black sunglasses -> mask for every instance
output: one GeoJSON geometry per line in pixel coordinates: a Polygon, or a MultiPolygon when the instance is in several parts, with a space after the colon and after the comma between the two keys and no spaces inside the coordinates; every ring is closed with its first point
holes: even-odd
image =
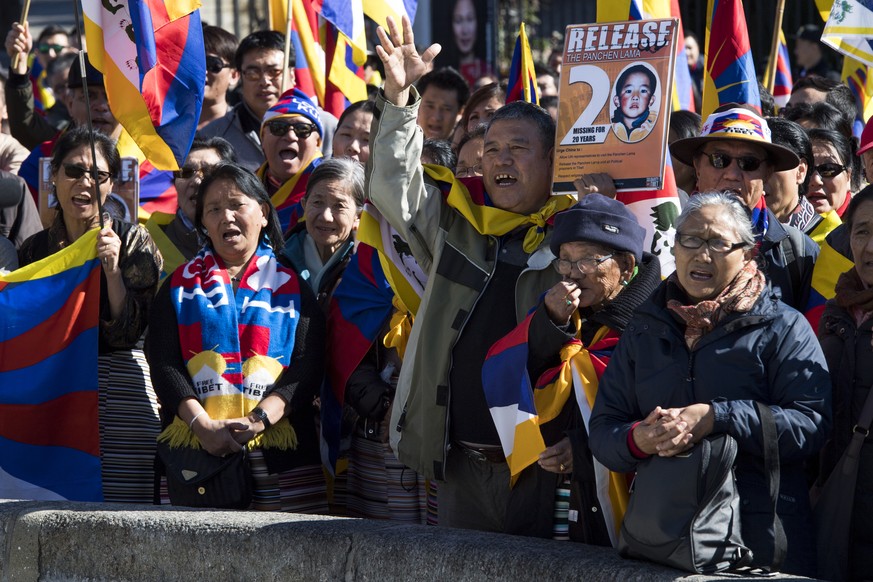
{"type": "Polygon", "coordinates": [[[824,163],[814,167],[814,171],[818,173],[823,178],[829,179],[835,177],[844,171],[848,169],[847,166],[835,163],[824,163]]]}
{"type": "Polygon", "coordinates": [[[39,44],[38,47],[39,52],[43,54],[49,54],[52,50],[57,53],[59,53],[67,47],[66,45],[52,44],[39,44]]]}
{"type": "Polygon", "coordinates": [[[224,68],[228,68],[231,66],[229,64],[224,62],[220,57],[214,56],[206,56],[206,69],[209,73],[216,74],[220,73],[224,68]]]}
{"type": "MultiPolygon", "coordinates": [[[[62,166],[67,177],[73,180],[78,180],[87,174],[90,177],[92,177],[92,169],[81,166],[77,164],[65,163],[62,166]]],[[[111,175],[110,172],[106,171],[97,170],[97,183],[102,184],[108,181],[111,175]]]]}
{"type": "Polygon", "coordinates": [[[703,155],[707,157],[713,168],[718,169],[726,169],[735,160],[740,170],[746,172],[756,171],[765,160],[749,156],[734,157],[721,153],[704,153],[703,155]]]}
{"type": "Polygon", "coordinates": [[[271,134],[276,137],[281,137],[287,134],[289,130],[293,130],[294,134],[300,139],[306,139],[317,129],[316,125],[308,123],[291,123],[286,121],[276,120],[267,122],[267,127],[271,134]]]}
{"type": "Polygon", "coordinates": [[[188,167],[184,166],[178,170],[173,172],[175,178],[180,179],[189,180],[195,177],[199,177],[201,180],[215,169],[215,165],[205,165],[197,168],[188,167]]]}

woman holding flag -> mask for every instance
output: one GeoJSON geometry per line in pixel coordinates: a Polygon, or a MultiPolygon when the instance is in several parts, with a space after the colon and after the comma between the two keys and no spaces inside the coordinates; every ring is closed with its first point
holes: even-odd
{"type": "MultiPolygon", "coordinates": [[[[535,451],[527,466],[516,469],[513,454],[509,464],[517,489],[513,497],[518,503],[507,515],[508,531],[566,539],[604,546],[614,545],[626,501],[627,484],[623,475],[611,474],[591,457],[586,429],[599,380],[614,347],[636,307],[644,301],[660,282],[660,264],[656,257],[643,251],[645,231],[623,203],[593,192],[555,218],[550,248],[555,257],[553,265],[563,280],[548,290],[534,312],[507,336],[492,347],[482,375],[489,406],[501,398],[488,366],[499,362],[504,343],[515,343],[518,333],[527,331],[527,370],[531,379],[536,379],[533,397],[545,450],[535,451]],[[551,483],[549,487],[536,488],[542,493],[537,505],[517,494],[532,480],[551,483]],[[609,480],[611,494],[599,499],[597,483],[609,480]],[[556,506],[556,512],[534,511],[532,507],[556,506]],[[568,508],[578,519],[568,520],[568,508]],[[557,505],[552,501],[557,487],[557,505]]],[[[521,443],[503,443],[505,452],[520,453],[521,443]]]]}
{"type": "MultiPolygon", "coordinates": [[[[156,400],[143,353],[137,346],[146,327],[150,304],[156,290],[163,259],[144,227],[119,221],[106,221],[97,237],[97,255],[102,264],[101,281],[99,343],[100,443],[104,500],[147,503],[152,500],[154,439],[159,429],[156,400]]],[[[54,147],[51,165],[51,179],[58,204],[57,214],[51,225],[23,242],[19,252],[21,266],[40,260],[68,246],[100,223],[97,194],[105,201],[122,166],[115,142],[103,134],[78,127],[65,132],[54,147]],[[92,158],[92,140],[97,158],[92,158]]]]}

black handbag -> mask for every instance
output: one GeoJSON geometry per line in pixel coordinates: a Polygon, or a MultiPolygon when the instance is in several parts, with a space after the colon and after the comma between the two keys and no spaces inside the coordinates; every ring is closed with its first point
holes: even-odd
{"type": "Polygon", "coordinates": [[[250,506],[253,494],[252,474],[245,448],[236,453],[223,457],[213,455],[204,450],[187,447],[172,448],[165,442],[158,442],[157,453],[165,468],[170,501],[175,506],[224,509],[245,509],[250,506]]]}
{"type": "Polygon", "coordinates": [[[817,540],[818,576],[828,580],[846,580],[848,575],[850,536],[860,453],[873,421],[873,388],[868,395],[853,431],[851,440],[822,488],[813,508],[817,540]]]}
{"type": "MultiPolygon", "coordinates": [[[[739,501],[734,474],[734,467],[738,446],[735,439],[725,433],[704,438],[686,453],[672,457],[650,457],[639,465],[620,532],[618,550],[623,557],[644,559],[689,572],[707,574],[755,565],[752,553],[742,540],[739,501]]],[[[776,536],[773,561],[769,569],[778,570],[785,553],[785,537],[775,510],[779,486],[779,464],[775,425],[770,408],[756,402],[764,433],[764,462],[768,475],[776,536]]]]}

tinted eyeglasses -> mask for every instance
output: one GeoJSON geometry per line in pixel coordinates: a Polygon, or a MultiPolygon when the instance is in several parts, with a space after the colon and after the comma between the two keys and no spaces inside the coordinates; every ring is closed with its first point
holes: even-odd
{"type": "Polygon", "coordinates": [[[38,51],[43,54],[48,54],[52,51],[59,53],[67,47],[66,45],[52,44],[43,43],[38,45],[38,51]]]}
{"type": "Polygon", "coordinates": [[[709,250],[715,253],[726,254],[738,249],[747,246],[742,242],[735,243],[719,238],[703,239],[699,237],[691,235],[676,233],[676,242],[684,248],[694,250],[701,248],[705,243],[709,250]]]}
{"type": "Polygon", "coordinates": [[[736,161],[740,170],[746,172],[756,171],[765,160],[750,156],[733,157],[722,153],[704,153],[703,155],[707,157],[713,168],[718,169],[723,169],[728,168],[733,161],[736,161]]]}
{"type": "Polygon", "coordinates": [[[274,120],[267,123],[267,127],[271,134],[276,137],[281,137],[286,135],[290,129],[300,139],[306,139],[317,129],[316,125],[309,123],[295,123],[279,120],[274,120]]]}
{"type": "Polygon", "coordinates": [[[196,168],[188,167],[184,166],[179,170],[173,172],[174,178],[188,180],[198,177],[202,180],[205,176],[209,174],[214,170],[215,166],[211,165],[206,165],[196,168]]]}
{"type": "Polygon", "coordinates": [[[263,70],[256,67],[251,67],[243,70],[242,72],[244,79],[254,82],[259,81],[266,75],[271,82],[276,82],[282,74],[282,69],[280,68],[263,70]]]}
{"type": "Polygon", "coordinates": [[[835,163],[824,163],[814,167],[814,171],[818,173],[822,178],[829,179],[833,178],[848,169],[847,166],[835,163]]]}
{"type": "MultiPolygon", "coordinates": [[[[92,175],[92,169],[81,166],[77,164],[65,163],[62,166],[67,177],[72,180],[78,180],[87,174],[91,179],[92,175]]],[[[97,181],[99,184],[103,184],[108,181],[111,176],[110,172],[107,171],[97,170],[97,181]]]]}
{"type": "Polygon", "coordinates": [[[206,69],[209,73],[216,74],[220,73],[224,68],[228,68],[231,66],[229,64],[224,62],[220,57],[214,56],[206,56],[206,69]]]}
{"type": "Polygon", "coordinates": [[[584,274],[590,274],[595,272],[598,266],[607,260],[613,257],[612,253],[599,258],[582,258],[574,261],[557,258],[552,261],[553,266],[558,273],[562,275],[570,275],[574,266],[580,272],[584,274]]]}
{"type": "Polygon", "coordinates": [[[455,173],[456,177],[471,177],[478,176],[482,175],[482,167],[481,163],[468,167],[457,167],[455,173]]]}

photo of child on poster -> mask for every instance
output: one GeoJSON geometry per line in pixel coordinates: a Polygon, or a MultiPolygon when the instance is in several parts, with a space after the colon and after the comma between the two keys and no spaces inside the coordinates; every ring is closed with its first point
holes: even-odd
{"type": "Polygon", "coordinates": [[[654,127],[658,117],[658,77],[656,71],[649,65],[640,63],[632,64],[621,71],[614,86],[613,107],[611,117],[614,133],[623,143],[636,143],[646,138],[654,127]]]}
{"type": "Polygon", "coordinates": [[[494,11],[489,9],[489,3],[493,0],[450,0],[451,9],[447,11],[444,4],[432,3],[432,41],[440,44],[443,48],[435,63],[435,67],[450,66],[458,70],[472,88],[495,80],[494,53],[493,47],[494,31],[493,23],[489,16],[494,11]]]}

